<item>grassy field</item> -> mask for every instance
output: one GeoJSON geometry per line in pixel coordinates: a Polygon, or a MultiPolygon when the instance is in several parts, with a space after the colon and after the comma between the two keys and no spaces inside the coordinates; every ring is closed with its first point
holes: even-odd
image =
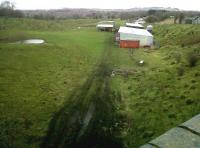
{"type": "Polygon", "coordinates": [[[41,143],[44,147],[57,146],[63,147],[66,146],[76,147],[82,145],[88,146],[87,144],[98,147],[95,142],[103,143],[99,147],[108,147],[112,146],[125,147],[137,147],[158,136],[167,130],[187,120],[196,114],[200,113],[199,85],[200,75],[200,68],[199,61],[200,47],[199,36],[200,26],[184,25],[176,25],[156,24],[154,27],[154,34],[156,42],[160,44],[160,48],[144,49],[134,50],[132,54],[128,49],[119,49],[117,45],[113,42],[113,33],[97,32],[95,29],[95,25],[98,20],[77,20],[53,21],[46,21],[27,19],[0,19],[0,147],[38,147],[41,143]],[[30,38],[40,38],[45,40],[45,44],[39,45],[33,45],[17,44],[16,41],[30,38]],[[116,71],[120,70],[122,73],[111,76],[112,71],[116,71]],[[142,66],[138,64],[138,60],[144,60],[145,64],[142,66]],[[196,59],[195,65],[191,64],[192,59],[196,59]]]}

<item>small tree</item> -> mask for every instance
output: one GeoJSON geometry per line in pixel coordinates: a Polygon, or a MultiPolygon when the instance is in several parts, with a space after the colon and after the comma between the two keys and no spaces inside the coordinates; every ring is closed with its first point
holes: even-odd
{"type": "Polygon", "coordinates": [[[147,22],[149,23],[153,23],[159,21],[158,17],[151,15],[153,16],[148,16],[146,19],[147,22]]]}
{"type": "Polygon", "coordinates": [[[0,9],[3,9],[14,10],[15,6],[14,4],[9,1],[3,1],[0,5],[0,9]]]}
{"type": "Polygon", "coordinates": [[[179,24],[181,24],[184,18],[185,17],[183,13],[180,13],[179,18],[179,24]]]}
{"type": "Polygon", "coordinates": [[[198,61],[198,57],[196,53],[194,52],[192,52],[188,54],[187,59],[188,57],[188,62],[190,67],[195,67],[198,61]]]}
{"type": "Polygon", "coordinates": [[[178,17],[177,14],[174,18],[174,24],[178,23],[177,22],[178,17]]]}

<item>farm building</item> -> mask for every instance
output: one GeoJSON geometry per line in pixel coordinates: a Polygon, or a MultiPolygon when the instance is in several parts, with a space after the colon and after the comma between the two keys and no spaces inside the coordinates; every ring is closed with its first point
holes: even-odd
{"type": "Polygon", "coordinates": [[[146,23],[144,19],[143,18],[139,18],[138,21],[137,19],[135,23],[141,24],[145,24],[146,23]]]}
{"type": "Polygon", "coordinates": [[[115,22],[113,21],[101,21],[103,22],[99,22],[96,27],[98,31],[113,31],[115,27],[115,22]]]}
{"type": "Polygon", "coordinates": [[[120,27],[119,32],[118,30],[119,38],[119,43],[121,48],[134,48],[145,47],[149,47],[153,45],[153,35],[151,33],[144,29],[139,29],[127,27],[120,27]]]}
{"type": "Polygon", "coordinates": [[[126,23],[126,27],[136,28],[140,29],[144,29],[144,26],[140,24],[136,23],[126,23]]]}

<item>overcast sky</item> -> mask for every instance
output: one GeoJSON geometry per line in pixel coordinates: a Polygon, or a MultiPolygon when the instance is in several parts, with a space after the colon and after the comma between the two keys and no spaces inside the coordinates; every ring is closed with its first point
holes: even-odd
{"type": "MultiPolygon", "coordinates": [[[[187,10],[199,10],[200,12],[200,0],[9,0],[15,3],[17,9],[49,9],[68,8],[92,8],[111,9],[124,9],[138,7],[169,7],[182,9],[187,10]]],[[[4,1],[5,0],[0,0],[0,2],[4,1]]]]}

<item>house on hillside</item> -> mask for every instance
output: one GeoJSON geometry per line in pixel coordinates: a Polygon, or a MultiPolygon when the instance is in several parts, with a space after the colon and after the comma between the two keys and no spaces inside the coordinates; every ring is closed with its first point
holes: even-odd
{"type": "Polygon", "coordinates": [[[136,48],[145,47],[149,47],[153,45],[153,35],[151,33],[144,29],[139,29],[127,27],[120,27],[119,31],[118,32],[119,42],[120,48],[136,48]]]}
{"type": "Polygon", "coordinates": [[[111,31],[109,32],[114,31],[115,27],[115,22],[113,21],[101,21],[103,22],[99,22],[96,27],[98,31],[111,31]]]}
{"type": "Polygon", "coordinates": [[[140,24],[136,23],[126,23],[126,27],[136,28],[140,29],[144,29],[144,26],[140,24]]]}
{"type": "Polygon", "coordinates": [[[200,24],[200,16],[195,16],[197,17],[188,17],[184,19],[185,24],[200,24]]]}

